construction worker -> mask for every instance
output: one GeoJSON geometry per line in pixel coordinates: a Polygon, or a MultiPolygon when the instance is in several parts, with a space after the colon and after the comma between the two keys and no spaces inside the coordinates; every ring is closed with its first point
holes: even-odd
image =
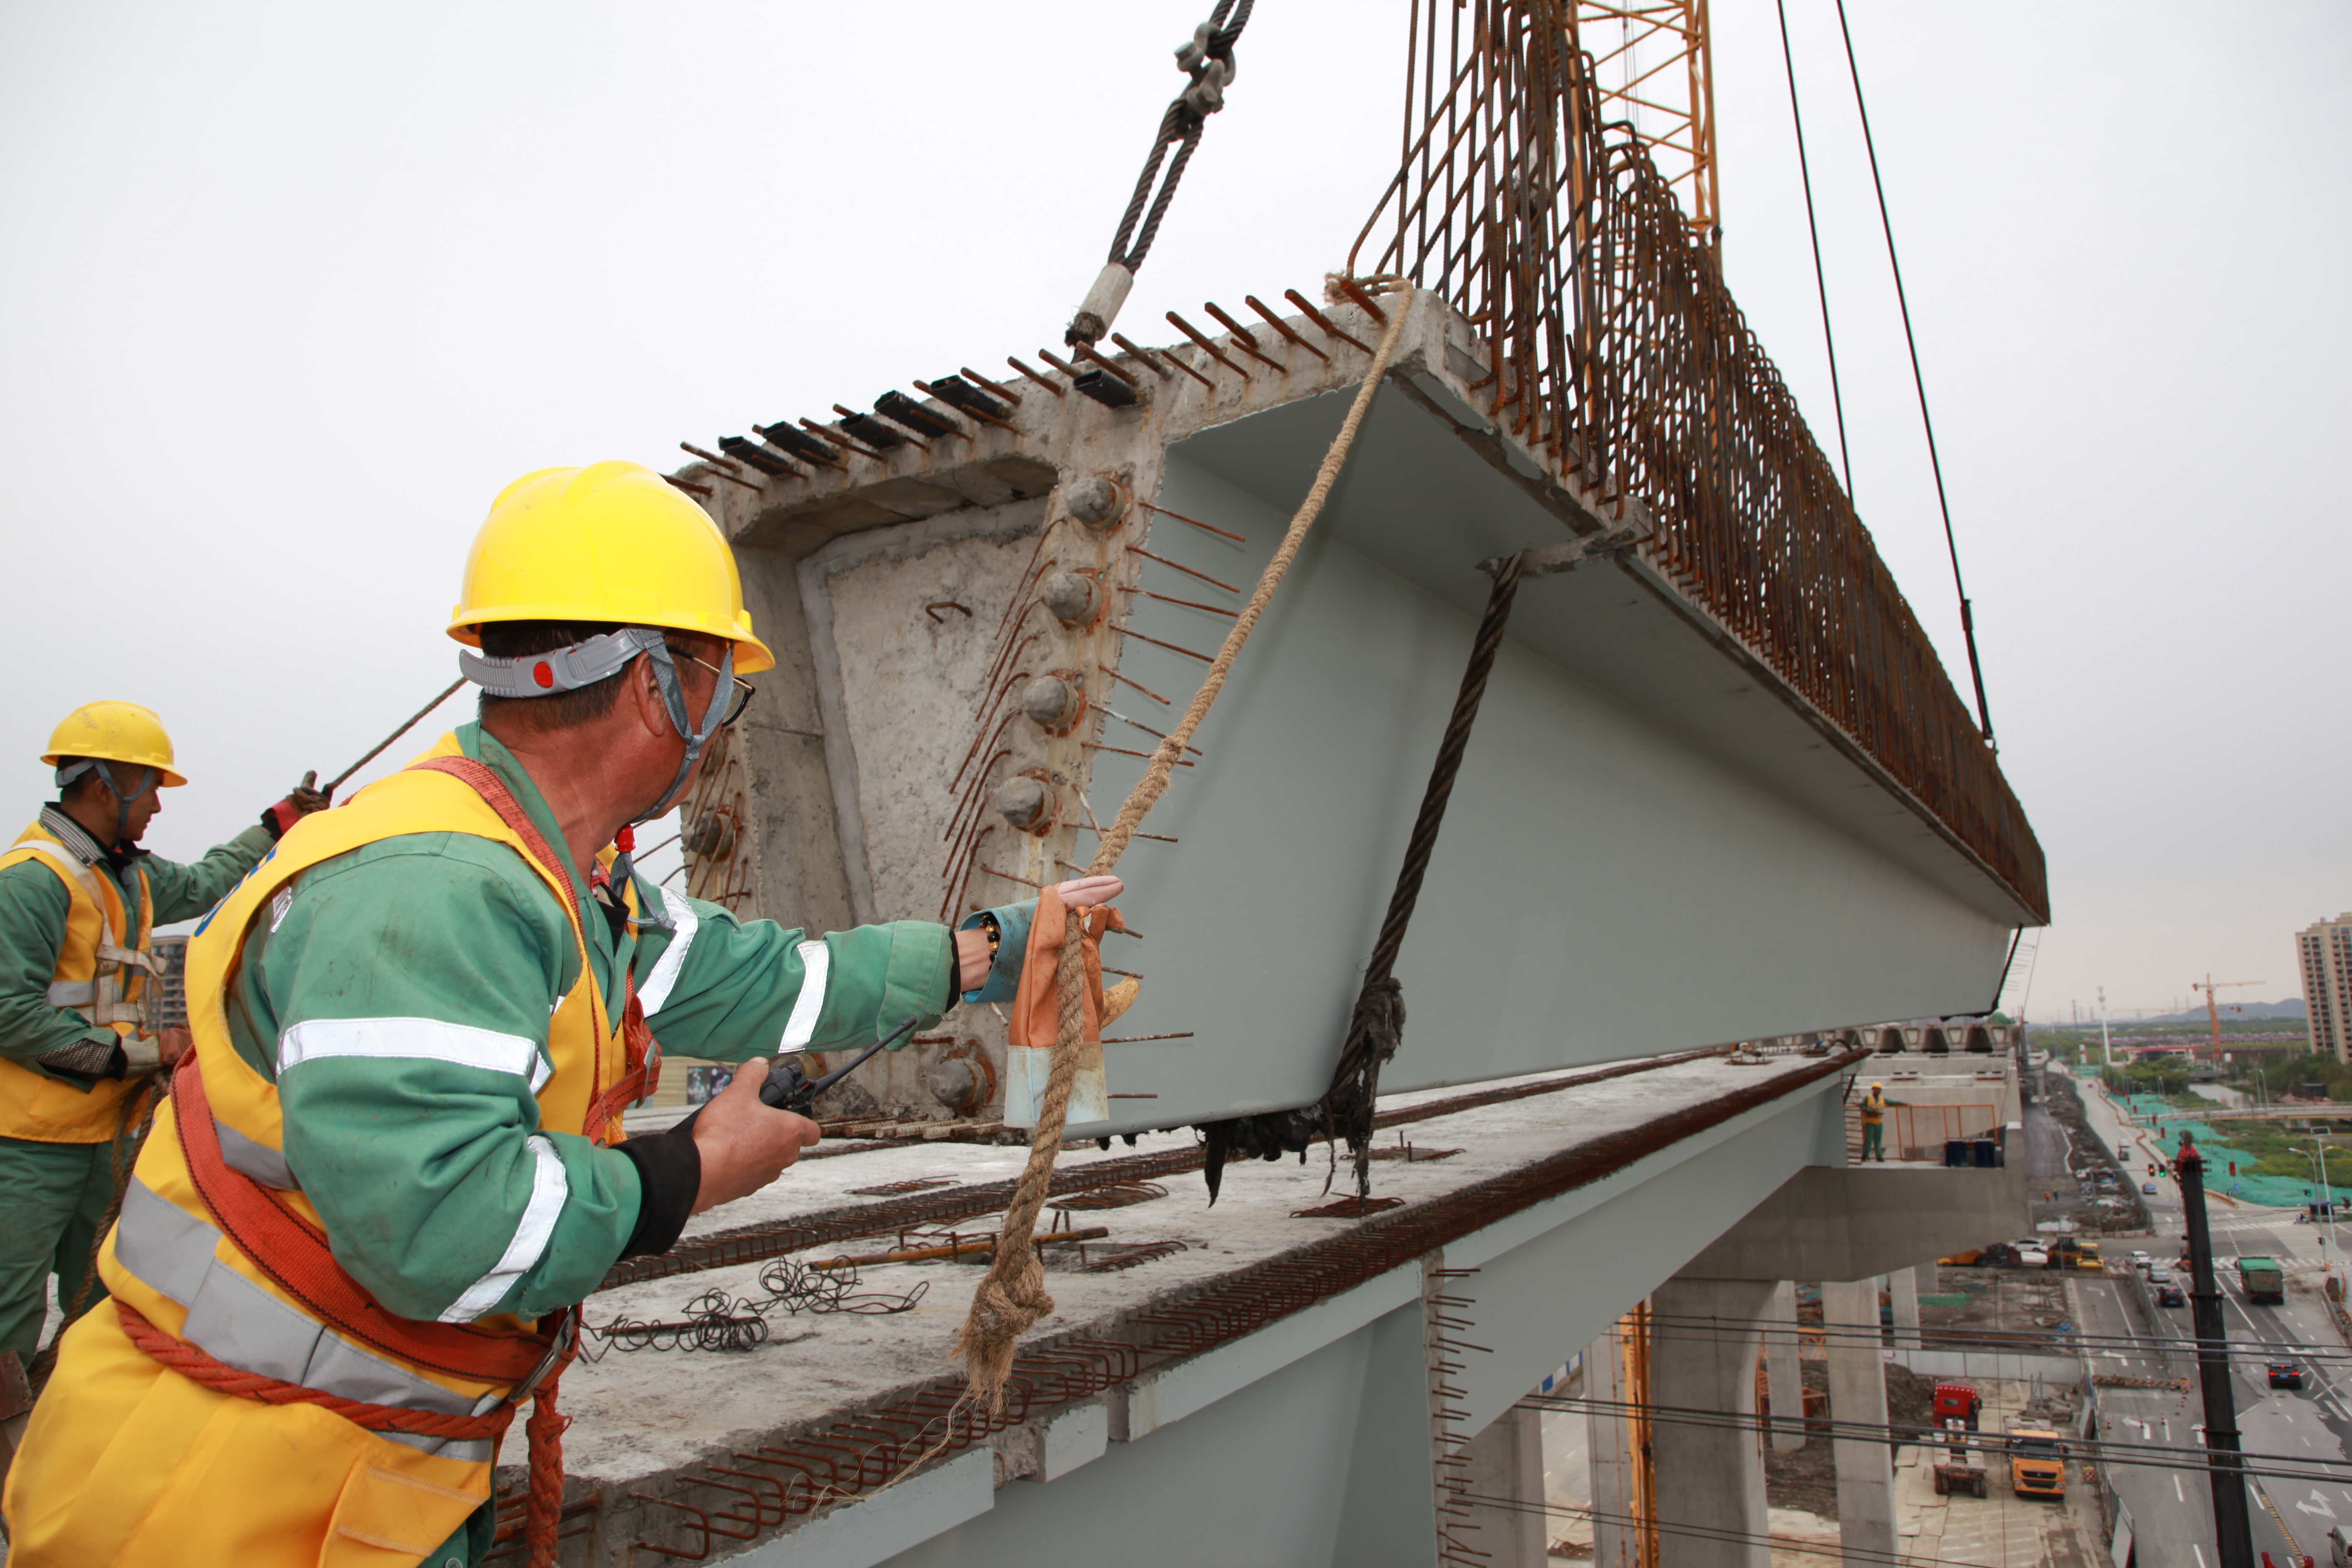
{"type": "Polygon", "coordinates": [[[57,726],[41,761],[54,768],[59,795],[0,858],[0,1352],[30,1363],[44,1323],[47,1281],[53,1275],[68,1321],[106,1294],[90,1271],[93,1249],[113,1203],[119,1148],[149,1102],[157,1070],[178,1059],[187,1031],[154,1027],[151,936],[154,926],[201,915],[258,861],[295,819],[327,804],[323,795],[301,786],[263,815],[262,821],[190,864],[170,862],[137,847],[161,806],[160,789],[183,785],[170,739],[154,711],[132,702],[99,700],[78,709],[57,726]]]}
{"type": "Polygon", "coordinates": [[[1882,1084],[1874,1081],[1859,1109],[1863,1137],[1862,1159],[1867,1161],[1874,1158],[1884,1163],[1884,1126],[1887,1103],[1882,1084]]]}
{"type": "MultiPolygon", "coordinates": [[[[648,468],[612,462],[530,474],[499,494],[475,541],[448,629],[482,695],[480,718],[334,811],[299,825],[208,920],[190,946],[187,984],[194,1043],[100,1259],[115,1304],[71,1329],[5,1495],[16,1568],[122,1564],[474,1564],[491,1544],[491,1465],[515,1409],[529,1397],[535,1484],[562,1426],[550,1387],[575,1344],[578,1304],[618,1258],[667,1250],[689,1215],[764,1187],[819,1138],[815,1124],[759,1100],[771,1053],[855,1048],[1016,984],[1029,905],[949,928],[913,921],[834,931],[819,940],[655,887],[632,870],[630,827],[670,809],[772,658],[745,612],[732,553],[710,519],[648,468]],[[688,1131],[623,1139],[620,1117],[658,1071],[655,1035],[679,1053],[743,1064],[688,1131]]],[[[527,1531],[551,1554],[556,1492],[537,1484],[527,1531]]],[[[1118,894],[1117,878],[1064,883],[1066,900],[1090,906],[1118,894]]]]}

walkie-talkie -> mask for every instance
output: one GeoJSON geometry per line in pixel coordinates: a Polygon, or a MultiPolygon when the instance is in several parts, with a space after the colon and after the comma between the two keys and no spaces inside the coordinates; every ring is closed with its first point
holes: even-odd
{"type": "MultiPolygon", "coordinates": [[[[866,1048],[841,1068],[818,1079],[811,1079],[802,1066],[800,1053],[790,1053],[774,1058],[759,1091],[761,1101],[768,1106],[805,1115],[810,1111],[814,1099],[876,1055],[898,1041],[915,1027],[916,1020],[911,1019],[890,1035],[866,1048]]],[[[689,1130],[703,1108],[699,1107],[670,1130],[676,1131],[689,1130]]]]}

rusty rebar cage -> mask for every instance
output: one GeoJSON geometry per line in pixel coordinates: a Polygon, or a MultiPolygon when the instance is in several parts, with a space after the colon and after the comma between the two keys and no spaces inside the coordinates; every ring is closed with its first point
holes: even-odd
{"type": "Polygon", "coordinates": [[[2046,923],[2049,903],[2043,854],[1994,756],[1814,440],[1791,395],[1725,288],[1715,258],[1632,125],[1605,121],[1591,56],[1577,47],[1573,0],[1413,0],[1407,127],[1402,165],[1349,253],[1349,275],[1403,274],[1439,292],[1484,338],[1486,374],[1474,386],[1498,424],[1614,515],[1638,507],[1654,530],[1641,553],[1654,570],[1732,633],[1847,735],[2046,923]]]}

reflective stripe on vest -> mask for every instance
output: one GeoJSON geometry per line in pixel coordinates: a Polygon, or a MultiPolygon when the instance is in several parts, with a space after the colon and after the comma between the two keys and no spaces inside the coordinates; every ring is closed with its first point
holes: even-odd
{"type": "MultiPolygon", "coordinates": [[[[187,1310],[178,1335],[229,1366],[352,1399],[453,1415],[481,1415],[500,1402],[495,1394],[470,1400],[356,1345],[245,1278],[218,1257],[225,1238],[217,1228],[166,1200],[135,1177],[126,1190],[112,1247],[117,1265],[149,1288],[187,1310]]],[[[450,1440],[383,1432],[386,1439],[463,1462],[488,1463],[494,1446],[489,1440],[450,1440]]]]}

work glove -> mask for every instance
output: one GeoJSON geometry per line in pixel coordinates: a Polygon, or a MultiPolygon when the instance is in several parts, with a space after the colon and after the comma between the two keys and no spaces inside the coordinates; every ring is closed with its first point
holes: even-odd
{"type": "Polygon", "coordinates": [[[281,837],[292,825],[302,817],[331,805],[331,793],[316,788],[316,770],[307,772],[289,795],[269,807],[261,815],[260,821],[274,840],[281,837]]]}

